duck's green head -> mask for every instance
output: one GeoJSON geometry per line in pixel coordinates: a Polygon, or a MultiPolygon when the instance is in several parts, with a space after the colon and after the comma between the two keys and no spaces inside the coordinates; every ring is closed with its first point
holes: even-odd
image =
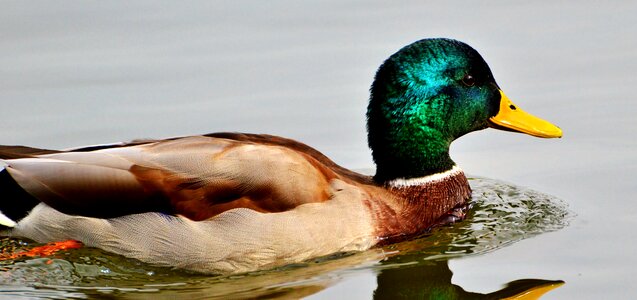
{"type": "Polygon", "coordinates": [[[499,88],[487,64],[476,50],[461,42],[449,39],[423,39],[403,48],[385,61],[378,70],[373,84],[367,113],[368,123],[368,141],[377,166],[376,181],[383,182],[394,179],[419,177],[450,170],[454,164],[448,153],[451,142],[464,134],[489,127],[521,132],[540,137],[561,137],[561,131],[558,127],[524,112],[515,106],[499,88]]]}

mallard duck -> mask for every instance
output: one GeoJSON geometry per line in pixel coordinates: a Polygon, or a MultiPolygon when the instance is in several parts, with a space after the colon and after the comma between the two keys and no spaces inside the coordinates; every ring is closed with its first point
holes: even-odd
{"type": "Polygon", "coordinates": [[[464,134],[489,127],[520,132],[543,138],[561,137],[561,130],[550,123],[526,113],[511,102],[498,86],[487,64],[475,49],[457,40],[437,38],[419,40],[391,55],[378,69],[372,87],[367,113],[368,142],[377,169],[374,176],[366,176],[341,167],[315,149],[294,140],[263,134],[223,133],[87,147],[64,151],[47,150],[15,146],[3,146],[0,151],[4,168],[0,173],[0,223],[5,226],[4,235],[28,238],[40,242],[71,240],[153,264],[209,273],[239,273],[294,263],[338,252],[361,251],[377,245],[413,237],[452,217],[460,218],[470,196],[470,187],[464,173],[448,155],[451,142],[464,134]]]}

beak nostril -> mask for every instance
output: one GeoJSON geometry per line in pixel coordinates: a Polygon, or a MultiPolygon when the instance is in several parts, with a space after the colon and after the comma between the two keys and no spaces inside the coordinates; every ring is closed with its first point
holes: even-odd
{"type": "Polygon", "coordinates": [[[514,105],[510,105],[509,108],[513,110],[516,110],[516,106],[514,105]]]}

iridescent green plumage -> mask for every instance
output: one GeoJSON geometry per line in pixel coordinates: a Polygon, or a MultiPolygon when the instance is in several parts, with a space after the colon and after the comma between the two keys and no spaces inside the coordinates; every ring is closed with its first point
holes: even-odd
{"type": "Polygon", "coordinates": [[[425,39],[405,47],[385,61],[378,71],[371,92],[371,97],[368,109],[368,140],[377,168],[376,180],[381,182],[399,178],[409,178],[425,176],[451,169],[454,164],[448,153],[451,142],[457,138],[469,132],[486,128],[488,119],[497,114],[500,96],[498,87],[487,64],[477,52],[469,46],[461,42],[448,39],[425,39]]]}

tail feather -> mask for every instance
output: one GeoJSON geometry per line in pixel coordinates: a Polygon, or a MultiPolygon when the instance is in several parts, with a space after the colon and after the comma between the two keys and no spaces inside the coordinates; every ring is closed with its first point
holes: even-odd
{"type": "Polygon", "coordinates": [[[32,157],[38,155],[45,154],[58,153],[61,151],[54,150],[42,149],[23,146],[14,146],[0,145],[0,159],[8,159],[25,158],[32,157]]]}
{"type": "Polygon", "coordinates": [[[14,227],[18,221],[25,217],[40,201],[20,187],[16,181],[11,176],[7,170],[4,168],[0,170],[0,225],[7,227],[14,227]]]}
{"type": "Polygon", "coordinates": [[[21,188],[8,172],[4,163],[3,159],[13,159],[35,157],[33,156],[44,154],[58,153],[59,151],[53,150],[41,149],[23,146],[12,146],[0,145],[0,229],[3,227],[14,227],[18,221],[26,216],[40,201],[21,188]]]}

